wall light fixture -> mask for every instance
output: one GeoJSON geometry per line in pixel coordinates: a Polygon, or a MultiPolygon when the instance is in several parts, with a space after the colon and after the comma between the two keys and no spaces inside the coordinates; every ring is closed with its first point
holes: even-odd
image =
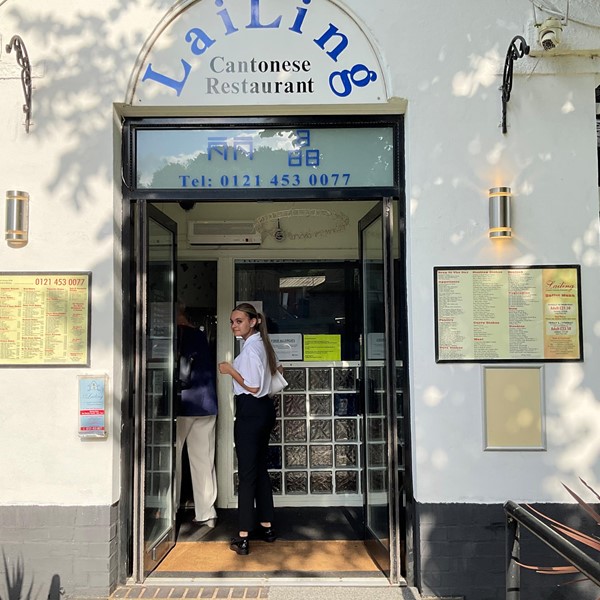
{"type": "Polygon", "coordinates": [[[512,237],[511,214],[511,198],[512,196],[510,187],[497,187],[489,189],[489,237],[494,240],[499,239],[507,239],[512,237]]]}
{"type": "Polygon", "coordinates": [[[23,191],[11,190],[6,192],[6,215],[5,238],[9,247],[16,248],[24,247],[28,242],[29,214],[29,194],[23,191]]]}

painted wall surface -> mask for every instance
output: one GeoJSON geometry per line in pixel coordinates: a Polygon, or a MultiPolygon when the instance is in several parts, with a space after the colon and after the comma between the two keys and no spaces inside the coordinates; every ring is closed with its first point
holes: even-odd
{"type": "MultiPolygon", "coordinates": [[[[508,135],[500,133],[500,85],[505,54],[512,36],[528,32],[532,6],[524,0],[463,0],[451,3],[420,2],[405,8],[394,0],[372,3],[352,0],[332,4],[357,18],[379,52],[392,97],[406,99],[406,169],[408,288],[415,495],[419,502],[569,501],[559,486],[580,476],[597,486],[600,445],[600,373],[597,367],[600,345],[598,199],[594,89],[600,82],[599,59],[586,56],[525,57],[516,64],[514,87],[508,110],[508,135]],[[542,452],[483,452],[482,371],[480,365],[434,364],[433,267],[447,265],[514,265],[581,263],[585,361],[545,366],[547,450],[542,452]],[[501,184],[513,187],[514,240],[497,246],[487,239],[487,189],[501,184]]],[[[0,112],[0,189],[24,189],[31,194],[30,244],[17,251],[0,244],[0,270],[89,270],[93,272],[91,369],[0,369],[2,413],[0,439],[6,460],[0,474],[0,504],[107,504],[119,499],[120,363],[121,291],[118,272],[120,237],[120,157],[114,104],[124,101],[139,51],[172,3],[165,1],[102,2],[57,0],[50,5],[6,0],[0,4],[0,112]],[[106,441],[81,441],[77,435],[76,375],[106,372],[111,380],[110,433],[106,441]],[[16,32],[24,38],[33,68],[33,124],[29,135],[24,131],[19,67],[3,47],[16,32]]],[[[600,49],[600,29],[572,22],[564,30],[565,43],[600,49]]]]}
{"type": "MultiPolygon", "coordinates": [[[[430,29],[422,21],[420,43],[398,49],[404,66],[416,64],[420,67],[393,75],[395,95],[408,96],[407,127],[407,180],[411,349],[411,364],[416,496],[420,502],[503,502],[507,500],[569,501],[559,482],[570,483],[578,476],[597,482],[600,444],[598,382],[594,359],[598,352],[598,309],[592,298],[598,293],[598,204],[594,88],[598,83],[598,61],[570,63],[571,76],[565,76],[565,66],[558,59],[549,59],[548,75],[534,76],[538,59],[523,59],[526,77],[516,76],[508,112],[508,135],[500,132],[500,71],[511,36],[520,33],[524,4],[516,3],[503,15],[495,14],[496,6],[474,11],[467,30],[451,28],[453,9],[438,7],[430,29]],[[582,264],[583,310],[585,362],[547,365],[545,369],[547,450],[543,452],[483,452],[482,368],[475,364],[435,365],[432,275],[434,265],[514,265],[576,263],[582,264]],[[487,189],[508,184],[514,191],[513,210],[514,240],[496,245],[487,238],[487,189]],[[578,140],[565,144],[576,133],[578,140]]],[[[596,47],[600,46],[600,30],[596,29],[596,47]]],[[[391,48],[391,39],[384,39],[383,46],[391,48]]]]}

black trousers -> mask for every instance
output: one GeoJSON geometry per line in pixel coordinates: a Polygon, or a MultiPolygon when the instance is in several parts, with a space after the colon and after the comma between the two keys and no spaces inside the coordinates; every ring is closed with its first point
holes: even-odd
{"type": "Polygon", "coordinates": [[[249,394],[235,395],[236,412],[234,427],[234,437],[238,466],[238,518],[240,531],[251,531],[257,522],[272,522],[274,514],[272,489],[268,471],[268,451],[270,434],[275,423],[275,410],[273,400],[267,396],[258,398],[249,394]],[[256,506],[256,515],[253,513],[256,506]]]}

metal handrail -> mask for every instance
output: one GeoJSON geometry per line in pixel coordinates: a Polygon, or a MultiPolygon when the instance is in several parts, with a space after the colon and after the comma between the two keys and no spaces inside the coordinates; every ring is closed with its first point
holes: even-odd
{"type": "Polygon", "coordinates": [[[504,505],[504,510],[507,516],[507,543],[506,600],[520,600],[520,578],[518,561],[520,557],[520,545],[519,526],[523,526],[597,585],[600,586],[600,564],[525,509],[513,501],[507,501],[504,505]]]}

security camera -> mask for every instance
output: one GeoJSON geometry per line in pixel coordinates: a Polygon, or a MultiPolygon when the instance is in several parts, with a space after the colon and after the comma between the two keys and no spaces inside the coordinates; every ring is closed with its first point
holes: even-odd
{"type": "Polygon", "coordinates": [[[539,32],[538,36],[540,44],[545,51],[556,49],[555,48],[561,43],[562,29],[563,29],[561,21],[555,18],[549,18],[539,26],[539,32]]]}

